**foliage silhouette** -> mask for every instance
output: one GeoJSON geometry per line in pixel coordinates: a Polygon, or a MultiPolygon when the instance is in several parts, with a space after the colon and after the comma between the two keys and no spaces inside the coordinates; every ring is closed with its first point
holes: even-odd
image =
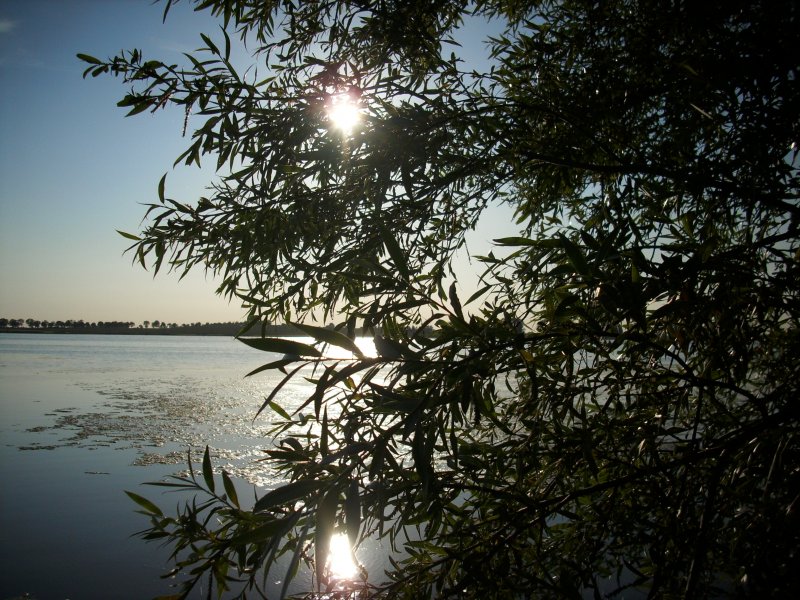
{"type": "MultiPolygon", "coordinates": [[[[84,54],[88,75],[117,75],[132,87],[120,103],[131,115],[172,106],[185,111],[191,140],[176,164],[214,160],[219,173],[207,196],[188,203],[168,197],[166,175],[131,250],[145,267],[178,269],[206,268],[221,276],[220,293],[243,299],[252,323],[304,322],[319,355],[306,349],[265,365],[311,381],[316,388],[301,408],[291,414],[281,407],[279,386],[261,408],[274,419],[275,444],[265,452],[288,482],[258,499],[253,510],[241,509],[226,474],[219,489],[208,453],[201,472],[170,484],[209,494],[170,518],[142,497],[133,498],[153,520],[144,537],[165,540],[174,547],[178,570],[190,575],[178,597],[209,577],[221,595],[234,577],[246,580],[242,595],[261,593],[261,575],[281,556],[291,557],[287,582],[303,560],[324,556],[332,533],[341,528],[355,541],[376,535],[405,550],[386,576],[351,593],[380,598],[532,598],[617,597],[633,588],[650,597],[788,596],[798,593],[798,461],[799,298],[798,181],[798,4],[790,0],[705,2],[478,0],[344,1],[196,0],[195,7],[218,15],[225,26],[180,66],[146,58],[136,49],[104,61],[84,54]],[[470,258],[482,274],[474,291],[453,264],[469,232],[499,202],[514,208],[519,235],[497,239],[494,251],[470,258]],[[467,19],[488,20],[499,31],[488,44],[490,66],[480,71],[459,60],[458,27],[467,19]],[[362,121],[346,135],[330,126],[325,110],[331,96],[345,92],[360,98],[362,121]],[[358,331],[380,336],[381,355],[329,359],[326,344],[348,348],[358,331]],[[233,65],[236,39],[246,41],[253,64],[233,65]],[[337,335],[310,324],[335,319],[337,335]]],[[[321,560],[314,570],[318,593],[330,583],[321,560]]],[[[277,341],[252,342],[274,351],[277,341]]]]}

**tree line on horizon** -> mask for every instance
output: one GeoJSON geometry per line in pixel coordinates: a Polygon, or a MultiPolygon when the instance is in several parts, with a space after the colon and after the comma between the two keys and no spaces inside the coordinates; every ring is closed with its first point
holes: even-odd
{"type": "MultiPolygon", "coordinates": [[[[131,321],[86,321],[82,319],[78,320],[41,320],[30,318],[0,318],[0,330],[48,330],[92,332],[115,330],[121,331],[146,330],[150,331],[157,330],[167,333],[202,333],[218,335],[229,335],[234,336],[243,333],[260,333],[262,326],[258,326],[259,332],[252,331],[248,324],[243,322],[195,322],[179,324],[174,322],[156,320],[150,321],[146,320],[139,323],[131,321]]],[[[264,326],[264,332],[274,335],[298,335],[298,331],[289,325],[272,325],[264,326]]]]}
{"type": "Polygon", "coordinates": [[[9,328],[16,329],[20,328],[37,329],[91,329],[96,328],[129,329],[139,328],[144,329],[170,329],[224,325],[243,326],[244,323],[231,322],[217,323],[205,322],[207,323],[197,322],[179,324],[175,322],[171,322],[156,320],[151,321],[145,320],[139,323],[132,321],[86,321],[82,319],[76,320],[71,319],[65,320],[41,320],[30,318],[25,319],[19,318],[0,318],[0,328],[9,328]]]}
{"type": "MultiPolygon", "coordinates": [[[[21,328],[38,329],[59,328],[57,329],[72,328],[94,328],[99,327],[127,329],[137,327],[136,323],[132,321],[98,321],[87,322],[82,319],[78,320],[41,320],[30,318],[25,319],[21,318],[0,318],[0,328],[9,329],[17,329],[21,328]]],[[[160,327],[162,326],[169,327],[176,325],[154,321],[153,326],[160,327]]],[[[146,321],[138,325],[141,327],[150,327],[150,322],[146,321]]]]}

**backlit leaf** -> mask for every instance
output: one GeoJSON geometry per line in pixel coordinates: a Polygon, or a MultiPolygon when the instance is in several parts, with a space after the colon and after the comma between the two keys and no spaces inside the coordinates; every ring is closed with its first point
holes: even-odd
{"type": "Polygon", "coordinates": [[[292,340],[281,338],[248,338],[240,337],[238,339],[247,345],[258,350],[269,352],[282,353],[291,356],[304,356],[321,357],[321,352],[312,346],[292,340]]]}
{"type": "Polygon", "coordinates": [[[339,332],[332,329],[304,324],[298,323],[289,323],[307,335],[318,341],[326,343],[342,348],[351,352],[358,357],[364,356],[361,351],[352,339],[339,332]]]}

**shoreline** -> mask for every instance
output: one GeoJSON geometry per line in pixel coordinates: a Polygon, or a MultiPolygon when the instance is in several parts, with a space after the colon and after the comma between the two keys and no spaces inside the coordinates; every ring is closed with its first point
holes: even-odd
{"type": "MultiPolygon", "coordinates": [[[[193,326],[183,326],[172,328],[118,328],[96,327],[16,328],[0,328],[0,333],[17,334],[85,335],[89,334],[102,335],[184,336],[221,336],[236,337],[241,331],[244,324],[209,324],[193,326]]],[[[283,325],[268,325],[264,331],[267,336],[287,337],[301,335],[297,329],[291,326],[283,325]]],[[[261,325],[256,325],[244,333],[252,335],[256,334],[260,337],[261,325]]]]}

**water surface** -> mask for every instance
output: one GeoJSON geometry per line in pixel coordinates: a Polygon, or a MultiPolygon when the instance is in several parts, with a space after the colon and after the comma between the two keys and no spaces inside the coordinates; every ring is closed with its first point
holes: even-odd
{"type": "MultiPolygon", "coordinates": [[[[231,472],[244,489],[239,497],[252,497],[252,487],[262,490],[278,485],[279,479],[257,460],[268,445],[269,414],[253,422],[253,416],[281,374],[263,373],[248,379],[244,374],[276,358],[226,337],[99,335],[0,334],[0,475],[4,490],[0,500],[0,560],[0,600],[27,594],[40,600],[137,599],[169,593],[168,585],[158,578],[165,570],[168,551],[130,536],[148,524],[123,493],[129,489],[154,499],[164,506],[177,505],[179,498],[159,497],[160,490],[140,485],[184,470],[189,448],[198,456],[209,443],[215,465],[231,472]]],[[[279,398],[287,410],[308,396],[308,387],[301,379],[285,387],[279,398]]]]}

